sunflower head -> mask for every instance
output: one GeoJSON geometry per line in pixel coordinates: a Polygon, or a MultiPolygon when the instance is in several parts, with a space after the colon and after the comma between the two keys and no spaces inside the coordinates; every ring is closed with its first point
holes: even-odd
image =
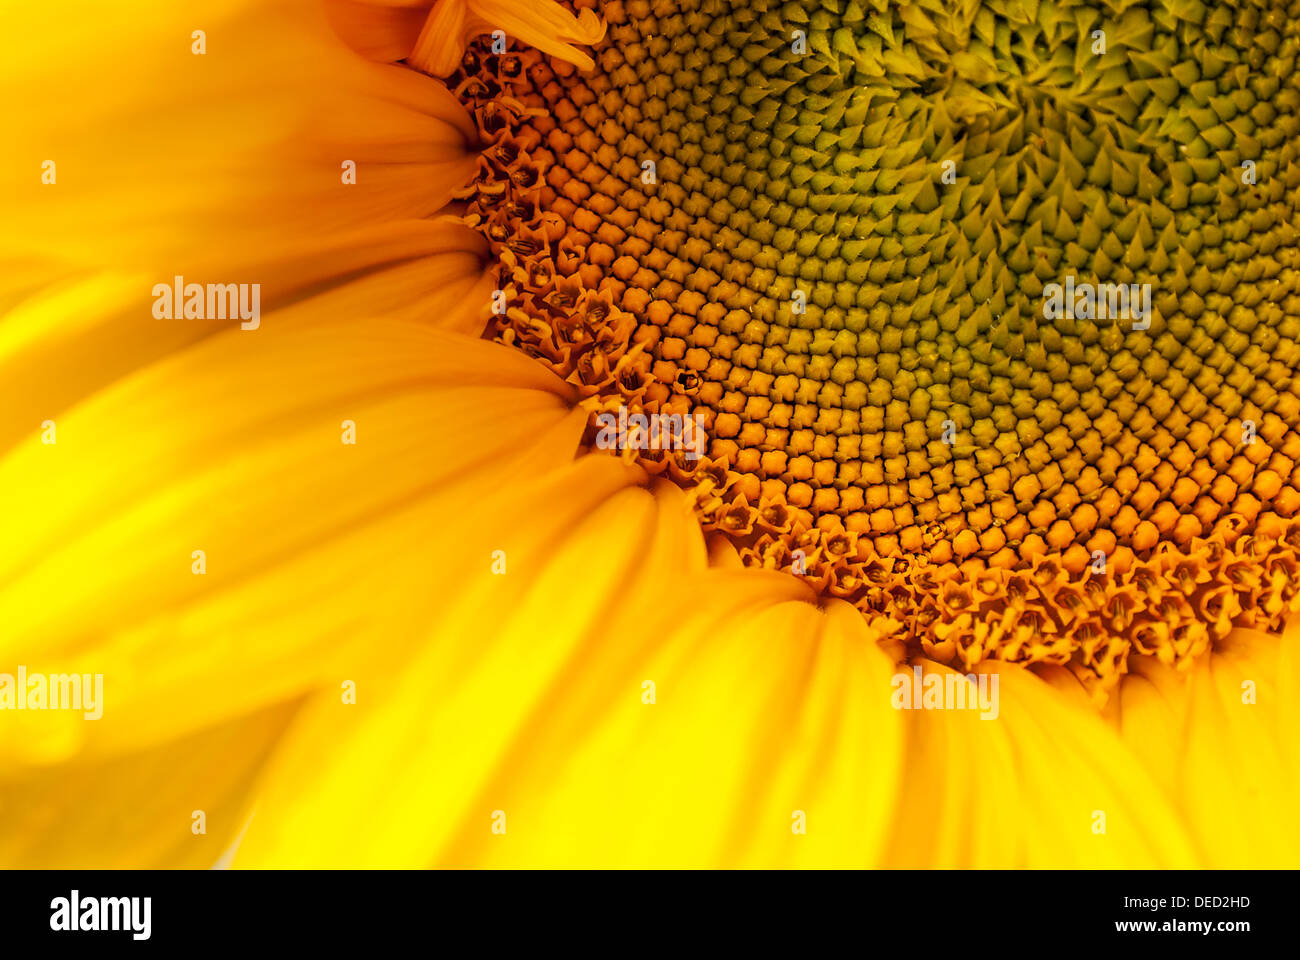
{"type": "Polygon", "coordinates": [[[1295,24],[1254,10],[1163,11],[982,5],[700,2],[603,4],[608,33],[586,70],[525,50],[470,49],[452,79],[492,147],[467,198],[472,220],[501,252],[500,282],[510,302],[491,330],[578,386],[593,417],[616,410],[703,416],[707,455],[688,469],[654,451],[637,450],[641,465],[690,489],[701,521],[736,542],[746,564],[797,571],[817,588],[908,624],[911,646],[957,662],[961,648],[1011,660],[1065,662],[1105,690],[1125,668],[1123,652],[1162,626],[1177,657],[1237,625],[1274,625],[1297,591],[1292,548],[1270,579],[1247,585],[1251,531],[1261,526],[1294,539],[1300,440],[1291,371],[1300,355],[1295,212],[1297,100],[1295,24]],[[1016,574],[1005,596],[974,587],[996,570],[1016,574]],[[1096,641],[1099,622],[1118,632],[1120,649],[1096,641]]]}

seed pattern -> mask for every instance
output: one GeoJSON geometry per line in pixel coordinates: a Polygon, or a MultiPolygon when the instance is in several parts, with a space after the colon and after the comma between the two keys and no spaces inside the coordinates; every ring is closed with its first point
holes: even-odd
{"type": "Polygon", "coordinates": [[[703,414],[710,446],[699,462],[674,452],[624,451],[652,474],[666,474],[687,489],[704,526],[734,538],[747,565],[799,571],[819,593],[848,599],[881,625],[899,654],[921,653],[968,669],[983,658],[1067,665],[1101,698],[1137,655],[1184,663],[1237,624],[1273,628],[1298,607],[1300,393],[1291,375],[1300,359],[1300,3],[1168,4],[908,3],[633,0],[573,7],[597,10],[610,28],[587,73],[528,50],[473,47],[453,80],[488,145],[465,197],[469,219],[494,244],[508,308],[490,334],[531,354],[578,388],[592,414],[616,409],[703,414]],[[1149,328],[1135,330],[1130,319],[1044,318],[1043,287],[1069,276],[1081,283],[1151,284],[1149,328]]]}

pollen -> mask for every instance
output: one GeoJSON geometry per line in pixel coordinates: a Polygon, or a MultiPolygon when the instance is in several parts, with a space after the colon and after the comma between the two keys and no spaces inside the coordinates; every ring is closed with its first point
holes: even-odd
{"type": "Polygon", "coordinates": [[[486,41],[471,48],[451,80],[488,146],[464,198],[468,219],[493,245],[503,300],[488,334],[529,354],[575,387],[592,417],[617,412],[699,415],[705,448],[624,451],[650,473],[685,487],[705,529],[733,539],[746,565],[787,571],[889,628],[889,645],[968,669],[985,658],[1066,666],[1103,698],[1137,655],[1184,664],[1238,625],[1275,630],[1299,606],[1300,300],[1300,19],[1278,2],[1233,10],[1196,3],[1103,11],[1076,4],[938,3],[634,0],[570,5],[599,15],[608,29],[588,71],[515,45],[497,54],[486,41]]]}

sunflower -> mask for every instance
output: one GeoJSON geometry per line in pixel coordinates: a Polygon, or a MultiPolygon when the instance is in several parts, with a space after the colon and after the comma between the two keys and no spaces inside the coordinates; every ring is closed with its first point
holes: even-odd
{"type": "Polygon", "coordinates": [[[1294,866],[1299,860],[1297,722],[1297,395],[1300,18],[1283,5],[1181,6],[807,2],[206,0],[195,8],[145,0],[130,32],[88,4],[14,5],[0,13],[12,148],[0,160],[6,215],[0,238],[0,492],[7,507],[0,553],[0,674],[103,677],[102,718],[67,710],[0,710],[0,861],[8,866],[1294,866]],[[157,309],[171,285],[258,285],[257,317],[157,309]],[[898,680],[952,690],[978,674],[996,710],[899,709],[898,680]],[[1044,308],[1054,285],[1134,287],[1132,317],[1044,308]],[[699,444],[648,445],[626,422],[700,423],[699,444]]]}

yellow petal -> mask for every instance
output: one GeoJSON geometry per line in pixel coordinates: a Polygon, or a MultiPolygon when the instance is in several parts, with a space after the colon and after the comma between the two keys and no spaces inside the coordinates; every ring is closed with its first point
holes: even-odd
{"type": "MultiPolygon", "coordinates": [[[[899,758],[898,717],[887,705],[889,664],[853,611],[819,612],[796,581],[773,574],[705,570],[704,544],[679,491],[661,486],[656,495],[626,490],[594,507],[577,527],[545,544],[545,553],[510,550],[510,573],[494,582],[482,575],[413,665],[375,673],[365,703],[343,708],[331,694],[307,708],[278,758],[236,865],[353,863],[366,865],[617,864],[665,865],[871,863],[883,844],[899,758]],[[796,810],[807,816],[807,834],[791,831],[796,810]],[[492,832],[496,810],[504,814],[505,834],[492,832]]],[[[589,470],[597,458],[586,458],[574,470],[589,470]]]]}
{"type": "MultiPolygon", "coordinates": [[[[911,710],[904,791],[897,809],[891,865],[913,867],[1041,868],[1182,866],[1195,865],[1195,854],[1175,812],[1135,758],[1094,712],[1067,698],[1022,667],[987,662],[975,668],[999,677],[997,719],[986,719],[976,710],[911,710]]],[[[949,667],[926,663],[926,673],[951,674],[949,667]]]]}
{"type": "MultiPolygon", "coordinates": [[[[74,277],[21,290],[0,303],[0,405],[7,413],[0,423],[0,451],[22,435],[34,434],[46,419],[57,418],[69,406],[119,378],[217,332],[238,330],[239,319],[154,319],[152,308],[154,276],[114,271],[74,277]]],[[[492,281],[485,270],[485,244],[464,226],[447,218],[380,225],[318,242],[309,255],[255,267],[248,265],[246,275],[264,277],[261,304],[266,327],[349,317],[391,317],[428,323],[476,336],[481,332],[490,302],[492,281]]],[[[245,336],[262,336],[259,331],[240,331],[245,336]]]]}
{"type": "Polygon", "coordinates": [[[325,6],[331,25],[352,49],[371,59],[390,62],[404,59],[411,51],[427,18],[430,4],[429,0],[331,0],[325,0],[325,6]]]}
{"type": "Polygon", "coordinates": [[[509,41],[519,41],[589,71],[594,65],[593,60],[574,45],[594,45],[604,38],[605,26],[591,10],[584,9],[575,15],[551,0],[436,0],[407,60],[413,67],[436,76],[448,76],[458,67],[467,45],[476,37],[501,31],[509,41]]]}
{"type": "Polygon", "coordinates": [[[1296,652],[1300,634],[1294,626],[1281,638],[1250,630],[1236,630],[1190,670],[1177,671],[1156,663],[1140,662],[1139,673],[1121,686],[1120,725],[1125,740],[1156,776],[1187,822],[1207,863],[1215,868],[1262,868],[1292,866],[1300,860],[1300,830],[1293,815],[1300,793],[1300,750],[1296,747],[1295,700],[1300,674],[1296,652]]]}
{"type": "MultiPolygon", "coordinates": [[[[263,3],[235,0],[208,4],[202,13],[166,0],[146,0],[134,10],[133,28],[105,43],[103,17],[75,2],[7,5],[0,13],[0,37],[4,38],[7,149],[0,158],[6,215],[0,233],[0,258],[42,256],[56,264],[145,268],[161,281],[178,272],[202,280],[230,265],[257,263],[301,253],[352,229],[435,214],[472,175],[474,130],[464,109],[441,84],[401,67],[372,63],[354,55],[333,33],[318,3],[302,0],[263,3]],[[205,32],[206,53],[194,54],[191,32],[205,32]],[[344,183],[344,162],[356,163],[355,185],[344,183]],[[42,183],[47,161],[54,163],[55,183],[42,183]]],[[[211,282],[265,278],[216,276],[211,282]]]]}
{"type": "Polygon", "coordinates": [[[284,704],[145,751],[106,760],[16,771],[8,768],[0,778],[0,865],[7,869],[132,869],[156,867],[211,868],[236,838],[253,808],[250,790],[256,774],[293,711],[294,704],[284,704]]]}
{"type": "Polygon", "coordinates": [[[308,689],[332,666],[325,653],[385,637],[397,647],[442,601],[428,587],[442,570],[464,564],[447,532],[450,517],[476,517],[510,494],[510,481],[570,462],[585,418],[572,408],[569,388],[523,356],[498,345],[396,321],[277,324],[215,337],[101,392],[60,419],[54,446],[33,437],[0,461],[0,498],[27,506],[5,525],[0,560],[0,616],[7,621],[0,661],[46,672],[104,673],[105,719],[69,726],[66,711],[31,712],[0,730],[0,755],[39,757],[132,749],[308,689]],[[355,423],[356,445],[343,444],[346,419],[355,423]],[[206,573],[194,574],[195,551],[203,551],[206,573]]]}

